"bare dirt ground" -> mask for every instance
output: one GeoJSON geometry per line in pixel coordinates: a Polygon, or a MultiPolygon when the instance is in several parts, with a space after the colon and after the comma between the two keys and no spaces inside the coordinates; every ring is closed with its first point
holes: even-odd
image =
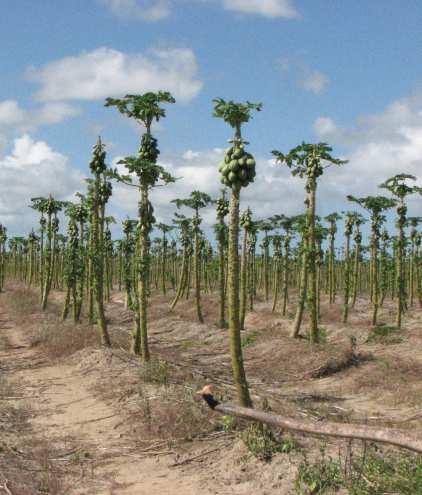
{"type": "MultiPolygon", "coordinates": [[[[205,325],[196,323],[193,301],[181,301],[173,313],[168,308],[169,296],[154,295],[150,310],[150,336],[153,364],[146,370],[130,352],[132,319],[130,311],[124,309],[122,294],[115,292],[107,309],[113,345],[111,351],[100,348],[95,328],[88,325],[62,324],[59,317],[62,293],[54,292],[46,316],[39,311],[36,293],[17,285],[9,285],[0,297],[0,372],[7,385],[0,387],[0,493],[19,495],[44,493],[59,494],[171,495],[210,494],[233,495],[294,493],[294,478],[304,450],[317,457],[322,440],[295,436],[300,449],[274,456],[272,462],[265,463],[253,457],[238,436],[197,399],[195,392],[206,383],[214,382],[222,399],[235,398],[230,376],[227,331],[215,327],[219,307],[213,296],[203,296],[205,325]]],[[[255,403],[258,407],[265,397],[276,413],[313,420],[352,421],[422,431],[422,309],[414,307],[407,314],[403,331],[393,337],[372,339],[368,301],[360,299],[347,325],[341,325],[340,297],[337,305],[322,304],[322,321],[327,341],[313,347],[304,339],[295,340],[288,337],[290,320],[270,311],[270,303],[258,302],[254,312],[248,315],[243,339],[246,369],[255,403]],[[350,340],[353,335],[358,346],[352,354],[350,340]]],[[[393,321],[393,304],[386,300],[380,320],[386,323],[393,321]]],[[[328,449],[334,452],[343,446],[340,441],[328,441],[328,449]]]]}

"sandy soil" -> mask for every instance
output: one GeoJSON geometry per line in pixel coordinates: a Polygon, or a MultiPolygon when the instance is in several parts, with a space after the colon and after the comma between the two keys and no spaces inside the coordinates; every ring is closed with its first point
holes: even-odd
{"type": "MultiPolygon", "coordinates": [[[[32,435],[40,441],[46,441],[59,453],[54,460],[58,466],[71,466],[60,471],[64,481],[62,494],[169,495],[211,494],[232,495],[294,493],[293,482],[302,454],[298,452],[275,456],[270,464],[253,459],[239,439],[217,427],[218,419],[193,397],[199,385],[213,381],[223,398],[233,398],[226,331],[216,328],[217,304],[213,298],[205,296],[203,302],[206,325],[196,323],[192,301],[182,301],[172,314],[168,309],[168,298],[155,295],[150,314],[150,333],[152,353],[167,362],[169,383],[143,384],[139,389],[139,376],[142,372],[138,360],[127,351],[130,346],[131,314],[123,308],[123,295],[116,293],[107,309],[113,341],[113,350],[104,350],[95,345],[64,356],[51,356],[44,345],[34,345],[34,337],[44,317],[36,309],[25,324],[8,309],[4,295],[0,296],[0,333],[9,343],[0,353],[1,369],[19,385],[19,394],[30,406],[32,435]],[[145,410],[153,417],[145,424],[145,410]],[[181,437],[175,443],[171,438],[176,434],[181,437]],[[179,425],[182,415],[186,424],[179,425]],[[189,428],[195,433],[189,439],[189,428]]],[[[422,430],[421,406],[422,398],[422,360],[421,345],[422,310],[415,308],[408,314],[402,340],[391,344],[368,342],[370,329],[367,302],[361,299],[347,326],[339,325],[340,306],[323,306],[323,324],[327,334],[327,343],[312,349],[306,340],[293,340],[288,337],[288,320],[270,312],[268,303],[258,302],[255,312],[248,315],[244,337],[249,337],[244,348],[247,371],[255,404],[266,398],[277,413],[315,420],[355,421],[422,430]],[[341,360],[348,353],[351,334],[357,339],[362,363],[316,379],[319,370],[341,360]]],[[[320,440],[297,437],[300,444],[311,452],[318,452],[320,440]]],[[[387,302],[380,318],[388,321],[394,308],[387,302]]],[[[56,292],[51,311],[62,296],[56,292]]],[[[340,444],[332,441],[331,447],[336,450],[340,444]]],[[[54,319],[53,323],[60,332],[60,324],[54,319]]]]}

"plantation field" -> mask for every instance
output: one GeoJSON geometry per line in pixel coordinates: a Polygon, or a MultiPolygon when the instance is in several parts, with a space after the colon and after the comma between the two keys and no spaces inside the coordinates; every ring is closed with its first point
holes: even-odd
{"type": "MultiPolygon", "coordinates": [[[[113,291],[105,308],[112,346],[102,347],[99,332],[84,319],[82,323],[61,320],[64,291],[52,290],[45,313],[39,308],[39,293],[18,282],[8,282],[0,298],[0,452],[0,492],[14,495],[42,493],[59,494],[225,494],[363,493],[422,493],[422,465],[419,457],[394,448],[365,445],[360,441],[324,439],[276,430],[266,443],[245,423],[210,411],[196,393],[207,383],[214,383],[219,400],[234,401],[237,395],[232,376],[227,329],[218,328],[219,308],[217,295],[202,294],[203,325],[199,323],[193,301],[183,298],[172,312],[169,307],[174,295],[170,289],[166,296],[154,291],[149,301],[149,337],[151,361],[144,365],[132,351],[133,311],[124,308],[124,293],[113,291]]],[[[290,417],[318,422],[327,420],[399,428],[411,435],[422,435],[422,399],[421,310],[416,305],[408,310],[401,329],[386,325],[394,319],[395,303],[387,297],[379,311],[377,327],[371,326],[372,310],[367,297],[359,297],[346,325],[341,323],[342,300],[330,305],[326,294],[321,294],[320,343],[290,337],[291,322],[295,313],[297,294],[292,290],[285,318],[258,294],[253,311],[247,314],[241,342],[253,406],[290,417]]]]}

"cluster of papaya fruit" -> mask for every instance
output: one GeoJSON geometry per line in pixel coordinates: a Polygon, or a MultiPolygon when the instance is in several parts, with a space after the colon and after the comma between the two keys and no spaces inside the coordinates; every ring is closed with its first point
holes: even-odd
{"type": "Polygon", "coordinates": [[[244,145],[241,143],[235,145],[227,150],[225,156],[224,160],[219,167],[219,171],[222,175],[221,182],[228,187],[235,188],[246,187],[249,183],[253,182],[256,175],[256,163],[254,157],[244,149],[244,145]]]}
{"type": "Polygon", "coordinates": [[[157,141],[152,135],[145,133],[142,137],[141,144],[139,152],[139,157],[143,160],[150,162],[155,163],[158,157],[159,153],[158,144],[157,146],[157,141]]]}
{"type": "Polygon", "coordinates": [[[224,198],[220,198],[217,200],[217,204],[216,208],[217,212],[217,217],[220,218],[224,218],[229,212],[229,202],[224,198]]]}

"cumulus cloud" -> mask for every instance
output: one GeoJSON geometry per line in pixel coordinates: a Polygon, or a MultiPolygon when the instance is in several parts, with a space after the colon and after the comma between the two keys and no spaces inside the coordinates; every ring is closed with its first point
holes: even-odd
{"type": "Polygon", "coordinates": [[[129,20],[158,21],[167,18],[171,13],[174,8],[182,3],[186,4],[193,3],[210,3],[219,5],[225,10],[250,15],[255,15],[270,18],[277,18],[294,19],[300,16],[298,11],[294,5],[293,0],[98,0],[104,5],[115,15],[120,18],[129,20]]]}
{"type": "Polygon", "coordinates": [[[40,126],[56,124],[79,114],[79,109],[61,102],[47,103],[33,110],[28,110],[21,108],[16,100],[5,100],[0,102],[0,129],[11,128],[22,132],[34,130],[40,126]]]}
{"type": "Polygon", "coordinates": [[[290,19],[299,17],[299,13],[290,0],[223,0],[222,4],[225,9],[228,10],[249,14],[255,14],[270,18],[285,18],[290,19]]]}
{"type": "Polygon", "coordinates": [[[198,69],[195,54],[191,49],[170,47],[150,50],[147,55],[143,54],[127,54],[111,48],[102,47],[92,51],[73,56],[69,56],[49,63],[39,68],[30,68],[29,73],[29,78],[41,86],[35,97],[42,101],[89,100],[103,99],[108,96],[119,96],[129,93],[143,93],[148,91],[165,90],[171,91],[176,98],[184,103],[192,100],[201,90],[202,84],[197,75],[198,69]]]}
{"type": "Polygon", "coordinates": [[[7,139],[14,135],[34,131],[42,126],[57,124],[67,119],[75,116],[79,114],[79,109],[64,103],[58,102],[47,103],[33,109],[29,110],[23,108],[14,100],[5,100],[0,102],[0,151],[6,145],[7,139]]]}
{"type": "Polygon", "coordinates": [[[0,167],[2,174],[2,180],[0,184],[0,222],[6,226],[10,233],[25,234],[31,229],[36,227],[37,215],[32,209],[28,208],[31,197],[46,196],[51,193],[55,198],[63,200],[70,199],[76,191],[84,187],[83,174],[70,166],[67,157],[51,148],[46,142],[33,140],[28,134],[24,135],[14,140],[13,148],[9,154],[0,159],[0,167]]]}
{"type": "Polygon", "coordinates": [[[329,82],[329,78],[321,72],[316,70],[307,71],[301,79],[299,79],[298,83],[300,87],[309,92],[313,92],[314,94],[318,94],[323,92],[329,82]]]}
{"type": "MultiPolygon", "coordinates": [[[[156,188],[150,196],[155,209],[155,215],[158,221],[170,223],[176,208],[170,201],[177,198],[186,198],[193,190],[198,190],[208,193],[214,198],[218,198],[222,186],[218,169],[218,165],[224,158],[224,149],[218,149],[200,151],[188,150],[183,153],[164,156],[160,162],[171,174],[179,179],[176,183],[163,187],[156,188]]],[[[241,208],[251,207],[256,217],[265,218],[277,213],[293,214],[302,212],[303,208],[304,184],[300,179],[292,177],[286,167],[275,164],[274,160],[258,156],[257,161],[257,176],[254,183],[241,191],[241,208]]],[[[110,207],[113,211],[119,211],[121,216],[128,215],[132,217],[136,216],[139,195],[136,189],[120,185],[115,185],[110,207]]],[[[209,229],[216,221],[214,207],[202,211],[203,217],[203,227],[209,229]]],[[[184,214],[190,214],[189,210],[184,210],[184,214]]]]}
{"type": "MultiPolygon", "coordinates": [[[[331,117],[319,117],[313,126],[319,140],[327,141],[334,146],[333,156],[350,160],[346,165],[329,167],[319,181],[317,196],[318,200],[318,213],[323,216],[331,212],[354,208],[345,198],[349,193],[359,196],[380,194],[389,195],[386,191],[379,189],[378,185],[389,177],[399,173],[407,173],[417,176],[418,184],[422,186],[422,94],[395,101],[382,112],[360,117],[353,128],[340,127],[331,117]]],[[[217,168],[223,157],[224,151],[220,149],[208,150],[188,150],[176,155],[163,155],[161,162],[172,174],[181,179],[175,184],[155,190],[152,196],[157,218],[161,221],[170,221],[174,211],[171,199],[187,197],[192,190],[199,189],[217,198],[221,187],[217,168]]],[[[276,213],[295,214],[304,212],[304,180],[292,176],[289,168],[275,163],[273,159],[257,155],[257,176],[255,182],[241,192],[241,209],[250,205],[256,217],[265,218],[276,213]]],[[[131,215],[136,215],[138,197],[136,192],[119,186],[113,200],[131,215]]],[[[422,215],[422,203],[419,196],[414,196],[409,202],[409,214],[422,215]]],[[[204,226],[209,226],[215,222],[215,213],[211,208],[204,216],[204,226]]]]}
{"type": "Polygon", "coordinates": [[[100,2],[110,9],[111,12],[119,18],[131,20],[156,21],[161,20],[169,16],[171,12],[171,2],[168,0],[100,0],[100,2]]]}
{"type": "Polygon", "coordinates": [[[306,63],[298,58],[290,58],[286,57],[278,60],[277,63],[281,71],[284,76],[293,78],[297,86],[306,91],[316,94],[320,94],[326,89],[330,81],[329,77],[319,70],[313,69],[306,63]]]}
{"type": "MultiPolygon", "coordinates": [[[[422,185],[422,94],[417,94],[410,97],[400,99],[389,105],[384,111],[377,114],[362,116],[358,119],[355,126],[351,128],[339,126],[331,117],[319,117],[314,124],[314,129],[319,139],[345,147],[349,163],[333,174],[334,182],[331,193],[337,195],[354,194],[358,195],[375,194],[386,194],[376,186],[386,179],[399,173],[407,173],[417,177],[419,185],[422,185]]],[[[414,197],[409,204],[421,215],[422,211],[420,198],[414,197]]]]}

